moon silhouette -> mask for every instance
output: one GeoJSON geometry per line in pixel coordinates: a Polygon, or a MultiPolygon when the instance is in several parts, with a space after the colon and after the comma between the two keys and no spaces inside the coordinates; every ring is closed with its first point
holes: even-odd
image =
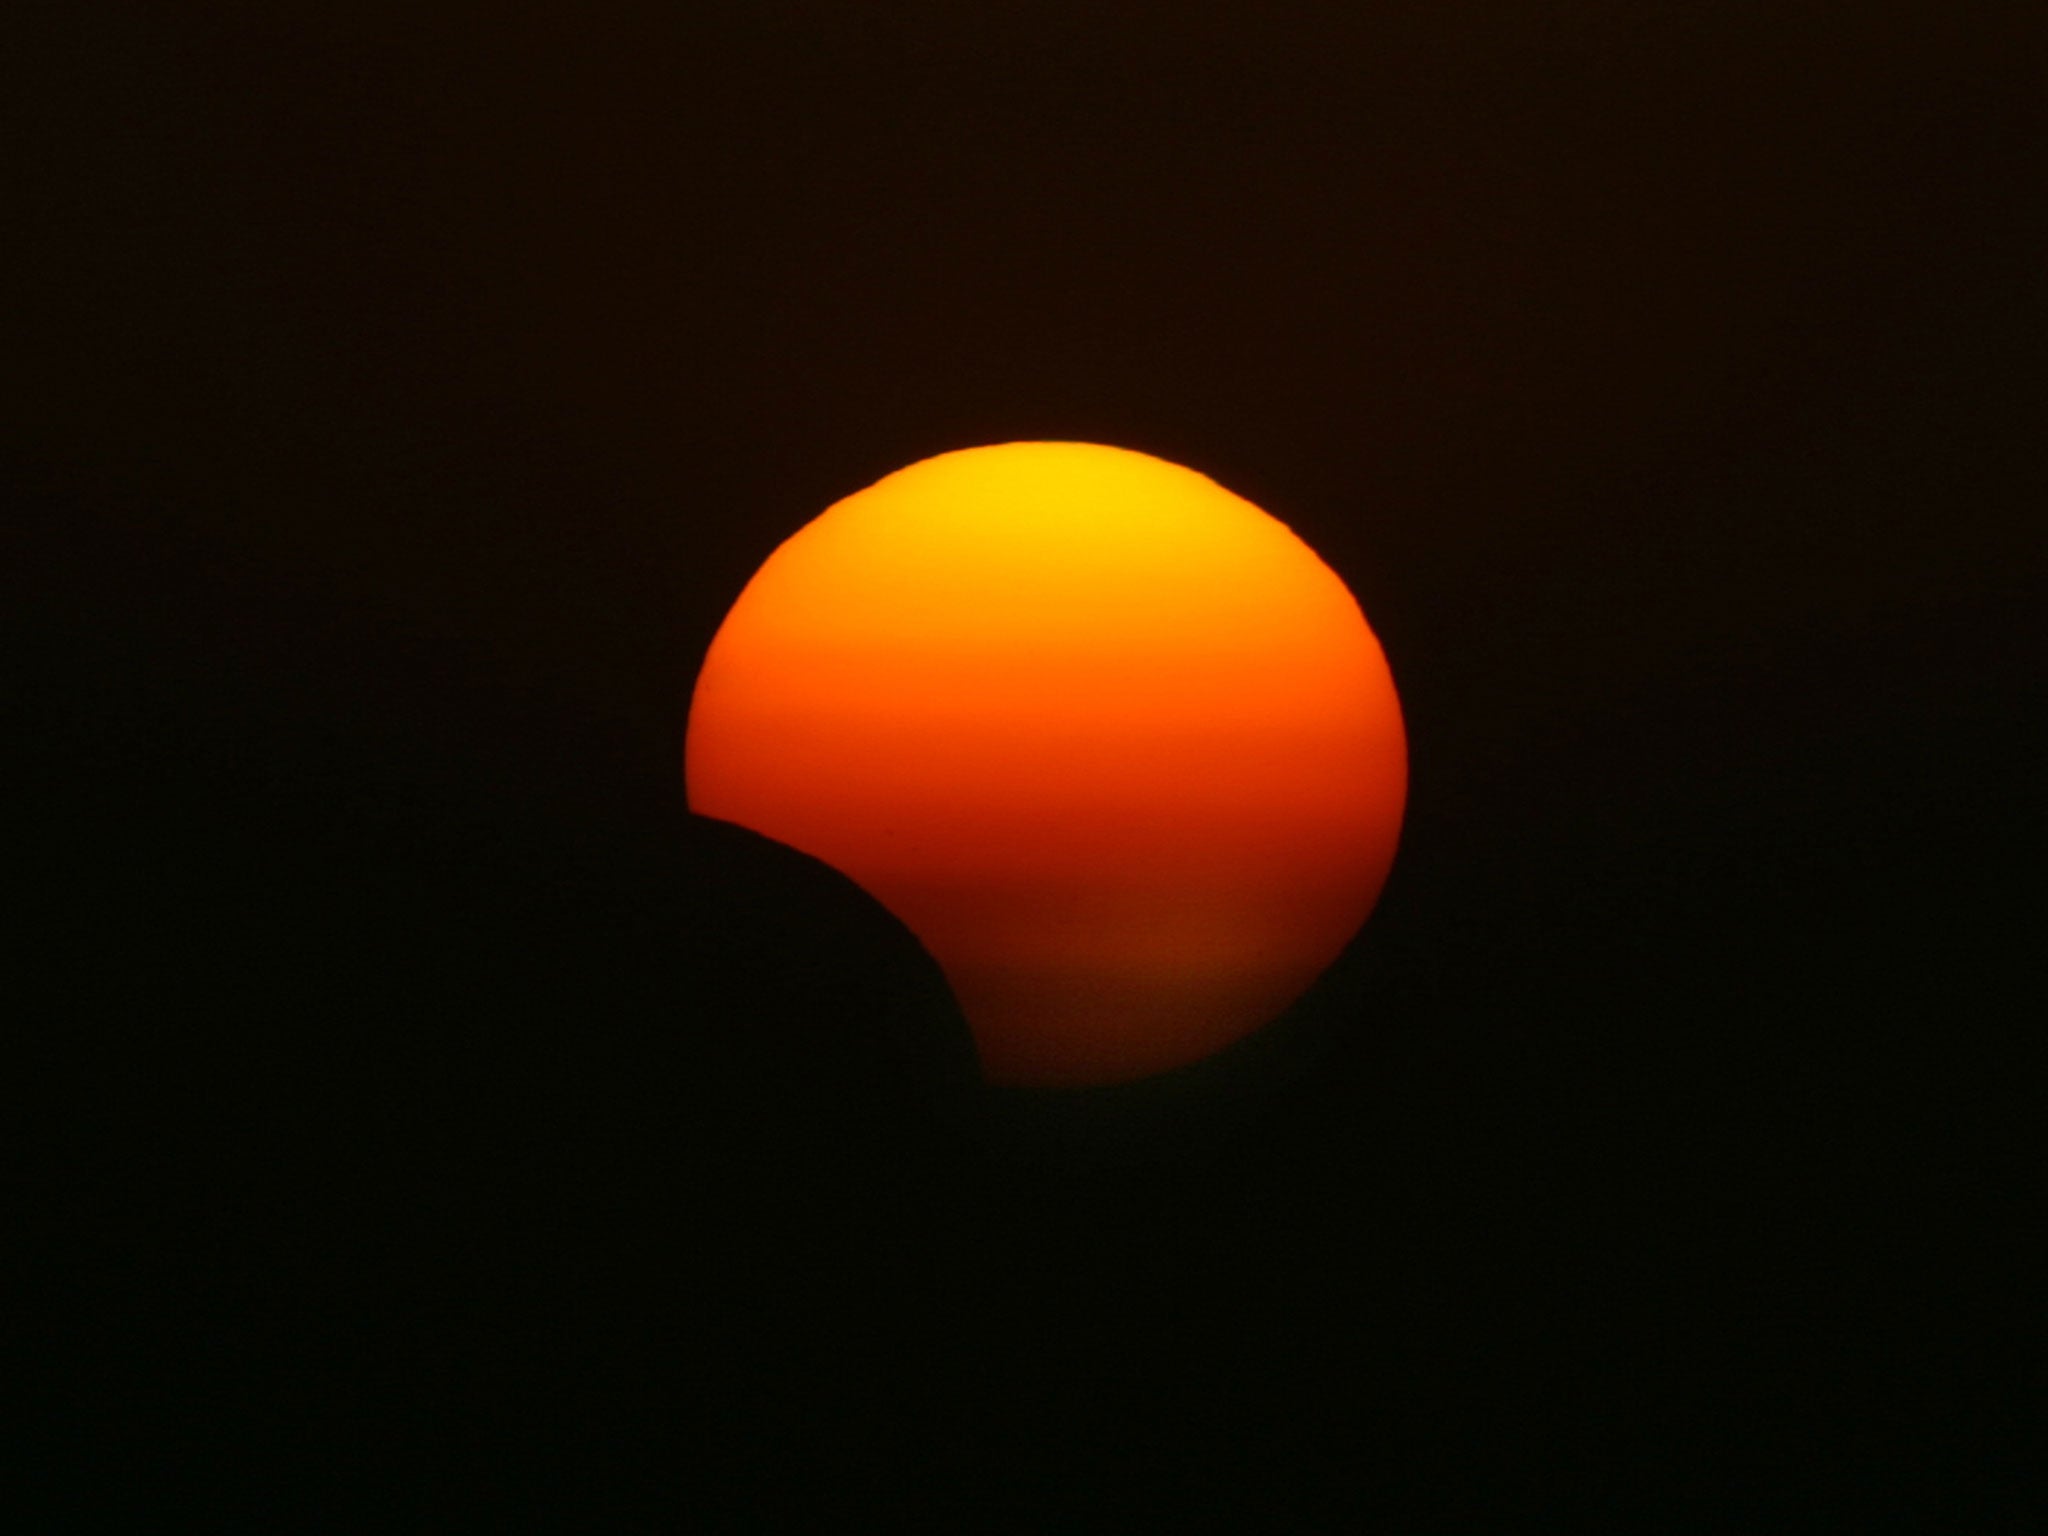
{"type": "Polygon", "coordinates": [[[971,1026],[985,1079],[997,1084],[1078,1086],[1134,1080],[1197,1061],[1279,1016],[1341,951],[1374,906],[1393,860],[1406,797],[1406,741],[1399,703],[1383,651],[1346,585],[1284,524],[1195,471],[1137,452],[1078,442],[1020,442],[950,452],[911,465],[835,504],[779,546],[746,586],[711,643],[691,700],[684,765],[691,809],[784,842],[846,873],[903,921],[938,960],[971,1026]]]}

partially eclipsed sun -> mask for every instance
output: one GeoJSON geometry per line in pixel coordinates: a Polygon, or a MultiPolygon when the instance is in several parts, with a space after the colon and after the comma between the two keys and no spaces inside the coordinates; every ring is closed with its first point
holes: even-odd
{"type": "Polygon", "coordinates": [[[1135,1079],[1196,1061],[1277,1017],[1334,958],[1370,913],[1393,859],[1406,793],[1406,745],[1399,704],[1381,648],[1345,584],[1281,523],[1198,473],[1143,454],[1079,443],[1016,443],[947,453],[909,466],[834,505],[779,547],[748,584],[712,642],[692,699],[685,762],[691,808],[778,839],[843,871],[899,917],[940,962],[973,1030],[986,1078],[1001,1084],[1084,1085],[1135,1079]]]}

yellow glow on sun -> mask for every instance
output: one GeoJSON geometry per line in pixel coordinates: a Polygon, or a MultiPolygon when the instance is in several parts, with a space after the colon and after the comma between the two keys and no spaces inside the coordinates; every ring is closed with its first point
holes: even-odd
{"type": "Polygon", "coordinates": [[[1083,1084],[1133,1079],[1197,1060],[1277,1016],[1335,956],[1370,912],[1392,860],[1406,794],[1406,745],[1397,697],[1381,649],[1345,585],[1287,527],[1200,474],[1143,454],[1080,443],[1017,443],[951,452],[917,463],[834,505],[778,548],[745,589],[712,643],[692,700],[685,765],[692,810],[750,827],[838,867],[894,912],[940,961],[974,1031],[986,1076],[1004,1084],[1083,1084]]]}

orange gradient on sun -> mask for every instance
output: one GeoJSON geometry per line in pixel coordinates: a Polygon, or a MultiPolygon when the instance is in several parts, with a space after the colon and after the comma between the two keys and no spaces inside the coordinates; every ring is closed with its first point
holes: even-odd
{"type": "Polygon", "coordinates": [[[692,810],[770,835],[843,871],[897,915],[939,961],[972,1028],[986,1078],[1005,1085],[1084,1085],[1132,1080],[1194,1062],[1277,1017],[1336,956],[1370,913],[1393,859],[1406,793],[1406,744],[1398,701],[1381,648],[1344,583],[1286,526],[1198,473],[1142,454],[1085,443],[1025,442],[957,451],[916,463],[837,503],[786,541],[749,582],[712,642],[691,701],[685,769],[692,810]]]}

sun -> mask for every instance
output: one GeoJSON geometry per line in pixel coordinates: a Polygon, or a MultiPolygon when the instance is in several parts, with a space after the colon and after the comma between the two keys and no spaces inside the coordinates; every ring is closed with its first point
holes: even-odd
{"type": "Polygon", "coordinates": [[[939,961],[971,1026],[987,1080],[1013,1085],[1083,1085],[1135,1080],[1201,1059],[1278,1016],[1341,951],[1374,906],[1393,860],[1407,792],[1406,740],[1398,698],[1381,647],[1345,584],[1284,524],[1195,471],[1137,452],[1084,443],[1020,442],[949,452],[908,466],[834,505],[780,545],[745,588],[712,641],[691,699],[685,769],[691,809],[778,839],[843,871],[899,917],[939,961]]]}

